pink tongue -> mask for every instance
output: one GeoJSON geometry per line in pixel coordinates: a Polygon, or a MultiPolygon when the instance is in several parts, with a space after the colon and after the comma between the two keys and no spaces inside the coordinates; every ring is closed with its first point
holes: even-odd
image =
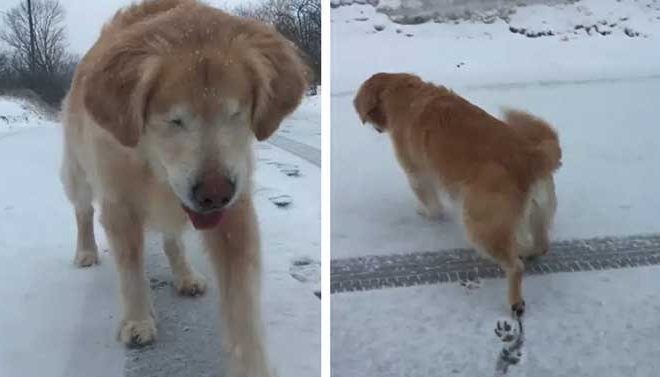
{"type": "Polygon", "coordinates": [[[214,227],[219,224],[223,216],[223,211],[217,211],[205,214],[198,213],[191,210],[184,206],[183,207],[192,223],[195,229],[201,230],[205,229],[209,229],[214,227]]]}

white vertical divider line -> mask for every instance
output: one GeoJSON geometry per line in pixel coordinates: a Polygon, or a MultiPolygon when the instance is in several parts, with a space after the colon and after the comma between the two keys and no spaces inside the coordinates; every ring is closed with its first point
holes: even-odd
{"type": "Polygon", "coordinates": [[[331,248],[330,236],[331,218],[330,208],[331,192],[331,90],[331,65],[330,0],[322,0],[322,27],[321,31],[322,49],[321,93],[322,97],[321,150],[322,161],[321,166],[321,221],[322,226],[321,233],[321,280],[322,309],[321,314],[321,344],[322,348],[321,363],[322,377],[331,377],[331,323],[330,270],[331,248]]]}

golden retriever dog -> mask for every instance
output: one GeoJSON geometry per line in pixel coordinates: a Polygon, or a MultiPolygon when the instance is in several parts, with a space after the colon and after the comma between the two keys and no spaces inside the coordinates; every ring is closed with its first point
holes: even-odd
{"type": "Polygon", "coordinates": [[[117,337],[128,346],[141,346],[155,341],[157,329],[144,268],[144,239],[147,228],[162,233],[163,248],[173,272],[176,288],[181,294],[193,296],[205,292],[205,279],[192,268],[185,257],[181,234],[191,224],[200,233],[217,277],[231,376],[258,377],[271,375],[261,335],[260,300],[260,244],[255,211],[252,200],[252,139],[265,140],[277,129],[281,121],[297,107],[307,87],[307,70],[296,48],[269,25],[233,16],[194,0],[148,0],[120,10],[103,29],[99,38],[78,66],[70,91],[63,105],[64,153],[61,175],[66,193],[75,210],[78,231],[75,264],[84,268],[99,262],[93,224],[94,202],[100,210],[100,220],[108,239],[118,272],[122,315],[117,337]]]}
{"type": "Polygon", "coordinates": [[[523,315],[525,305],[521,290],[524,266],[521,258],[544,254],[549,248],[548,233],[556,208],[553,174],[560,166],[561,154],[557,133],[545,121],[523,112],[508,110],[502,122],[446,88],[427,83],[415,75],[378,73],[363,83],[354,99],[354,105],[362,123],[371,123],[376,130],[389,133],[397,157],[419,202],[419,213],[434,219],[449,209],[455,209],[466,231],[468,239],[479,252],[497,262],[505,272],[508,282],[508,300],[514,315],[523,315]]]}

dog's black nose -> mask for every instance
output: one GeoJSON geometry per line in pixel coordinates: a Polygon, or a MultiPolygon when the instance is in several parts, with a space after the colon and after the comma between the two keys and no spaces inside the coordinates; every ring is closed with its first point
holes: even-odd
{"type": "Polygon", "coordinates": [[[192,189],[192,197],[198,208],[205,211],[222,208],[228,204],[234,196],[235,190],[235,182],[223,176],[208,176],[196,183],[192,189]]]}

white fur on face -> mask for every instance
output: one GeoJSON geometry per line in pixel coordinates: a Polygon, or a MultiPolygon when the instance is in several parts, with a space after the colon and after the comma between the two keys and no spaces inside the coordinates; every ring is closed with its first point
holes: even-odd
{"type": "Polygon", "coordinates": [[[235,182],[236,186],[235,195],[227,206],[231,206],[243,190],[249,189],[250,175],[252,164],[252,150],[251,145],[253,138],[246,113],[241,112],[236,101],[226,101],[224,108],[214,119],[207,122],[200,116],[189,111],[186,107],[181,105],[173,107],[167,114],[153,117],[145,136],[149,159],[156,168],[156,173],[162,180],[167,181],[178,198],[188,208],[195,209],[196,205],[192,201],[192,187],[203,178],[202,174],[210,170],[235,182]],[[174,121],[180,119],[180,124],[174,121]]]}

